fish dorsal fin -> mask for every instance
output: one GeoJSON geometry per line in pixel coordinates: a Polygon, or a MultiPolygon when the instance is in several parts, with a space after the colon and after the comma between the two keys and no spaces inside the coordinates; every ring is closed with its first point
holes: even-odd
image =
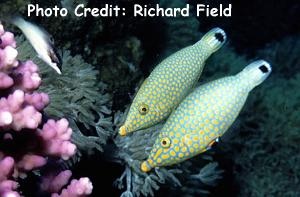
{"type": "Polygon", "coordinates": [[[142,83],[141,80],[137,83],[140,84],[136,86],[135,91],[132,95],[130,95],[131,100],[132,99],[136,98],[137,95],[140,90],[144,87],[147,82],[147,78],[148,79],[147,77],[142,83]]]}
{"type": "Polygon", "coordinates": [[[138,90],[142,89],[147,83],[148,79],[147,77],[143,82],[138,90]]]}
{"type": "Polygon", "coordinates": [[[170,115],[170,116],[174,114],[176,110],[176,108],[175,108],[171,110],[170,115]]]}

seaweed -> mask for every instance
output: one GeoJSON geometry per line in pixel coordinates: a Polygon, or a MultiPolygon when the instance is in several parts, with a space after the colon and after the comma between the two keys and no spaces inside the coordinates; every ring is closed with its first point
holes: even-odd
{"type": "Polygon", "coordinates": [[[111,96],[106,91],[106,86],[103,82],[98,82],[98,78],[99,72],[94,69],[91,65],[84,62],[84,61],[79,55],[72,57],[68,50],[62,50],[62,75],[58,75],[53,69],[37,57],[35,52],[26,39],[25,41],[23,35],[17,38],[19,52],[19,59],[32,59],[40,67],[43,83],[39,90],[48,92],[51,99],[51,103],[45,110],[45,112],[48,116],[58,118],[63,116],[68,119],[74,132],[73,136],[73,140],[81,151],[87,152],[91,154],[96,149],[102,152],[102,147],[106,142],[108,138],[112,133],[111,100],[111,96]]]}

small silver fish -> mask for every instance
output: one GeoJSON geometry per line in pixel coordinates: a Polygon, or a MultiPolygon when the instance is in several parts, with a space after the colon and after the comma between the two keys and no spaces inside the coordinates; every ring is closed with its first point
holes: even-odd
{"type": "Polygon", "coordinates": [[[61,74],[61,59],[54,47],[54,42],[52,36],[50,35],[43,29],[34,24],[24,20],[22,17],[18,16],[11,18],[11,22],[21,30],[25,36],[29,41],[35,50],[38,55],[38,57],[51,67],[59,74],[61,74]]]}

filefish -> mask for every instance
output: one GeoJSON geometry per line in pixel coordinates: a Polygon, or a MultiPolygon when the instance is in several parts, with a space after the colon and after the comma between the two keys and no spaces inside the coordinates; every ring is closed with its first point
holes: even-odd
{"type": "Polygon", "coordinates": [[[271,68],[270,64],[262,60],[258,60],[245,67],[242,71],[235,75],[222,78],[205,84],[200,86],[187,96],[167,120],[156,140],[146,161],[142,162],[141,167],[141,171],[148,172],[154,167],[163,166],[167,166],[179,163],[208,150],[228,129],[236,119],[246,100],[250,91],[265,80],[271,72],[271,68]]]}
{"type": "Polygon", "coordinates": [[[197,82],[202,72],[206,59],[223,45],[226,40],[226,34],[221,28],[214,28],[204,35],[201,40],[192,45],[178,51],[159,63],[144,82],[138,91],[131,105],[127,116],[124,125],[120,127],[119,132],[120,135],[124,136],[131,132],[132,132],[152,126],[167,118],[170,114],[186,96],[191,90],[197,82]]]}
{"type": "Polygon", "coordinates": [[[61,58],[57,52],[54,46],[54,41],[51,35],[49,34],[43,29],[34,24],[24,20],[22,17],[18,16],[11,18],[11,22],[21,30],[32,46],[35,50],[38,55],[38,57],[51,67],[59,74],[61,74],[61,58]]]}

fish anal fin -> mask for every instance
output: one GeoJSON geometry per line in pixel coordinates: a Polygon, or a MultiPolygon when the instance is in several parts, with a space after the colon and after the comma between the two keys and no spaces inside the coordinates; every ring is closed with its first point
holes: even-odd
{"type": "Polygon", "coordinates": [[[212,147],[214,143],[215,144],[216,143],[215,139],[211,141],[208,145],[208,147],[212,147]]]}
{"type": "Polygon", "coordinates": [[[219,142],[219,136],[215,138],[207,145],[208,150],[209,149],[216,143],[219,142]]]}

